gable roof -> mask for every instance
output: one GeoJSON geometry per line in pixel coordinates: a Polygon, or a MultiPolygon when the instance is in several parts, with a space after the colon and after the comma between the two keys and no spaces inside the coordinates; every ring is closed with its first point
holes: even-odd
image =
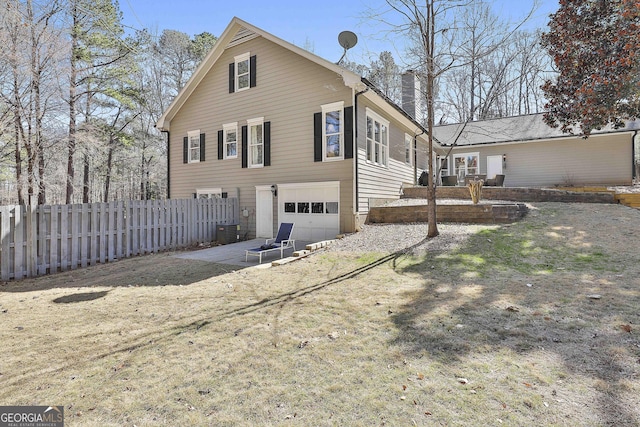
{"type": "MultiPolygon", "coordinates": [[[[460,133],[456,146],[467,146],[506,143],[513,143],[560,138],[581,138],[581,135],[563,133],[559,128],[553,128],[544,123],[543,118],[544,113],[537,113],[528,115],[516,116],[472,122],[438,126],[434,127],[434,136],[444,146],[451,146],[460,133]]],[[[640,120],[626,122],[625,127],[616,129],[609,125],[599,130],[592,130],[591,136],[613,133],[626,132],[640,130],[640,120]]]]}
{"type": "Polygon", "coordinates": [[[226,49],[257,37],[262,37],[311,61],[341,76],[345,85],[371,100],[375,105],[379,106],[398,120],[412,124],[416,129],[416,134],[426,134],[425,128],[418,122],[364,78],[357,74],[308,51],[283,40],[241,19],[234,17],[188,81],[156,123],[156,128],[162,131],[169,131],[171,121],[226,49]]]}

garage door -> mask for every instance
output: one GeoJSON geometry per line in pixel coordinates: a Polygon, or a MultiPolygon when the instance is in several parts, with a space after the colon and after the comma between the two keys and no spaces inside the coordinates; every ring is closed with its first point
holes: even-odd
{"type": "Polygon", "coordinates": [[[336,238],[340,231],[339,197],[340,189],[338,181],[327,182],[290,184],[278,184],[278,221],[295,223],[293,235],[296,240],[313,242],[336,238]]]}

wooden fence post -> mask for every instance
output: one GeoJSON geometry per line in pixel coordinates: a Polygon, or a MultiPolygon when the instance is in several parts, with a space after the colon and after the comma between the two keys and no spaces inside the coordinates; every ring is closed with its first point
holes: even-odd
{"type": "Polygon", "coordinates": [[[32,277],[37,275],[37,232],[36,234],[37,227],[37,214],[36,209],[37,207],[34,203],[33,196],[29,196],[29,204],[27,207],[26,235],[27,263],[27,277],[32,277]]]}

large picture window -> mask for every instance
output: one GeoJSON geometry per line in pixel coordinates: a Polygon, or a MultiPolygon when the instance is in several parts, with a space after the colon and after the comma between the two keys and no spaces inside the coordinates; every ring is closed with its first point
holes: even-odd
{"type": "Polygon", "coordinates": [[[389,129],[389,122],[371,110],[367,108],[367,116],[366,120],[367,126],[367,161],[374,164],[386,167],[388,166],[389,129]]]}
{"type": "Polygon", "coordinates": [[[264,118],[259,118],[248,120],[247,123],[249,130],[248,152],[249,158],[249,167],[260,167],[264,166],[264,118]]]}
{"type": "Polygon", "coordinates": [[[323,134],[323,158],[326,160],[336,160],[344,158],[344,131],[343,102],[328,104],[322,106],[323,134]]]}
{"type": "Polygon", "coordinates": [[[454,172],[457,177],[459,182],[463,182],[466,175],[480,174],[479,165],[479,153],[465,153],[463,154],[456,154],[454,157],[454,172]]]}

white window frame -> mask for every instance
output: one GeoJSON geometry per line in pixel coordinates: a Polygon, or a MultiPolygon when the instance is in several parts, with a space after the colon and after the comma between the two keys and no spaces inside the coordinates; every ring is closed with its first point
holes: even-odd
{"type": "MultiPolygon", "coordinates": [[[[260,117],[247,120],[248,133],[247,152],[248,160],[247,164],[249,168],[258,168],[264,166],[264,117],[260,117]],[[262,151],[262,163],[253,163],[253,150],[255,149],[259,150],[261,147],[262,151]],[[254,134],[253,129],[259,127],[260,127],[260,138],[256,138],[254,140],[254,134]]],[[[256,132],[255,135],[257,137],[258,135],[256,132]]]]}
{"type": "Polygon", "coordinates": [[[323,161],[338,161],[344,159],[344,146],[345,142],[344,137],[344,101],[340,101],[334,103],[322,105],[322,151],[323,161]],[[327,133],[327,113],[338,112],[339,127],[338,132],[327,133]],[[339,149],[338,155],[329,155],[327,148],[328,137],[334,137],[338,136],[339,149]]]}
{"type": "Polygon", "coordinates": [[[442,177],[451,175],[450,174],[450,164],[449,157],[451,156],[437,156],[436,159],[436,165],[439,169],[441,165],[446,166],[446,168],[444,168],[444,167],[440,169],[440,176],[442,177]]]}
{"type": "Polygon", "coordinates": [[[188,141],[187,149],[188,153],[188,163],[200,163],[200,130],[194,130],[192,131],[188,131],[187,135],[188,141]],[[191,154],[194,152],[198,153],[197,154],[197,158],[191,154]]]}
{"type": "Polygon", "coordinates": [[[366,111],[366,158],[368,163],[374,164],[383,167],[388,168],[389,154],[389,134],[390,130],[389,125],[390,122],[369,108],[367,106],[366,111]],[[380,141],[375,141],[375,126],[377,122],[380,126],[380,141]],[[372,133],[369,132],[369,120],[372,120],[373,124],[372,133]],[[376,149],[379,154],[379,157],[376,161],[375,157],[376,149]],[[382,131],[386,128],[386,134],[382,131]]]}
{"type": "Polygon", "coordinates": [[[405,133],[405,164],[409,165],[409,166],[413,165],[414,158],[413,149],[413,142],[414,138],[411,134],[405,133]]]}
{"type": "Polygon", "coordinates": [[[223,159],[236,159],[238,156],[238,126],[237,122],[233,122],[235,123],[223,124],[223,159]],[[231,144],[235,144],[235,155],[228,155],[228,146],[231,144]],[[228,141],[228,134],[232,132],[235,133],[235,141],[228,141]]]}
{"type": "Polygon", "coordinates": [[[222,188],[209,188],[207,189],[196,189],[196,198],[200,199],[203,198],[205,199],[220,198],[222,197],[222,188]]]}
{"type": "Polygon", "coordinates": [[[459,182],[464,180],[464,177],[471,174],[480,174],[480,159],[479,152],[470,152],[468,153],[461,153],[453,155],[453,170],[454,174],[458,176],[459,182]],[[475,172],[471,173],[469,171],[469,165],[468,159],[471,157],[476,157],[477,161],[477,165],[475,168],[475,172]],[[464,174],[462,175],[460,174],[460,170],[458,170],[457,163],[457,159],[464,158],[464,174]]]}
{"type": "Polygon", "coordinates": [[[248,52],[234,57],[234,72],[235,88],[235,92],[243,91],[249,89],[251,84],[250,80],[251,72],[251,68],[250,53],[248,52]],[[239,69],[239,63],[247,62],[247,69],[246,73],[240,74],[239,69]],[[246,86],[240,88],[240,77],[245,76],[245,74],[247,78],[246,82],[246,86]]]}

